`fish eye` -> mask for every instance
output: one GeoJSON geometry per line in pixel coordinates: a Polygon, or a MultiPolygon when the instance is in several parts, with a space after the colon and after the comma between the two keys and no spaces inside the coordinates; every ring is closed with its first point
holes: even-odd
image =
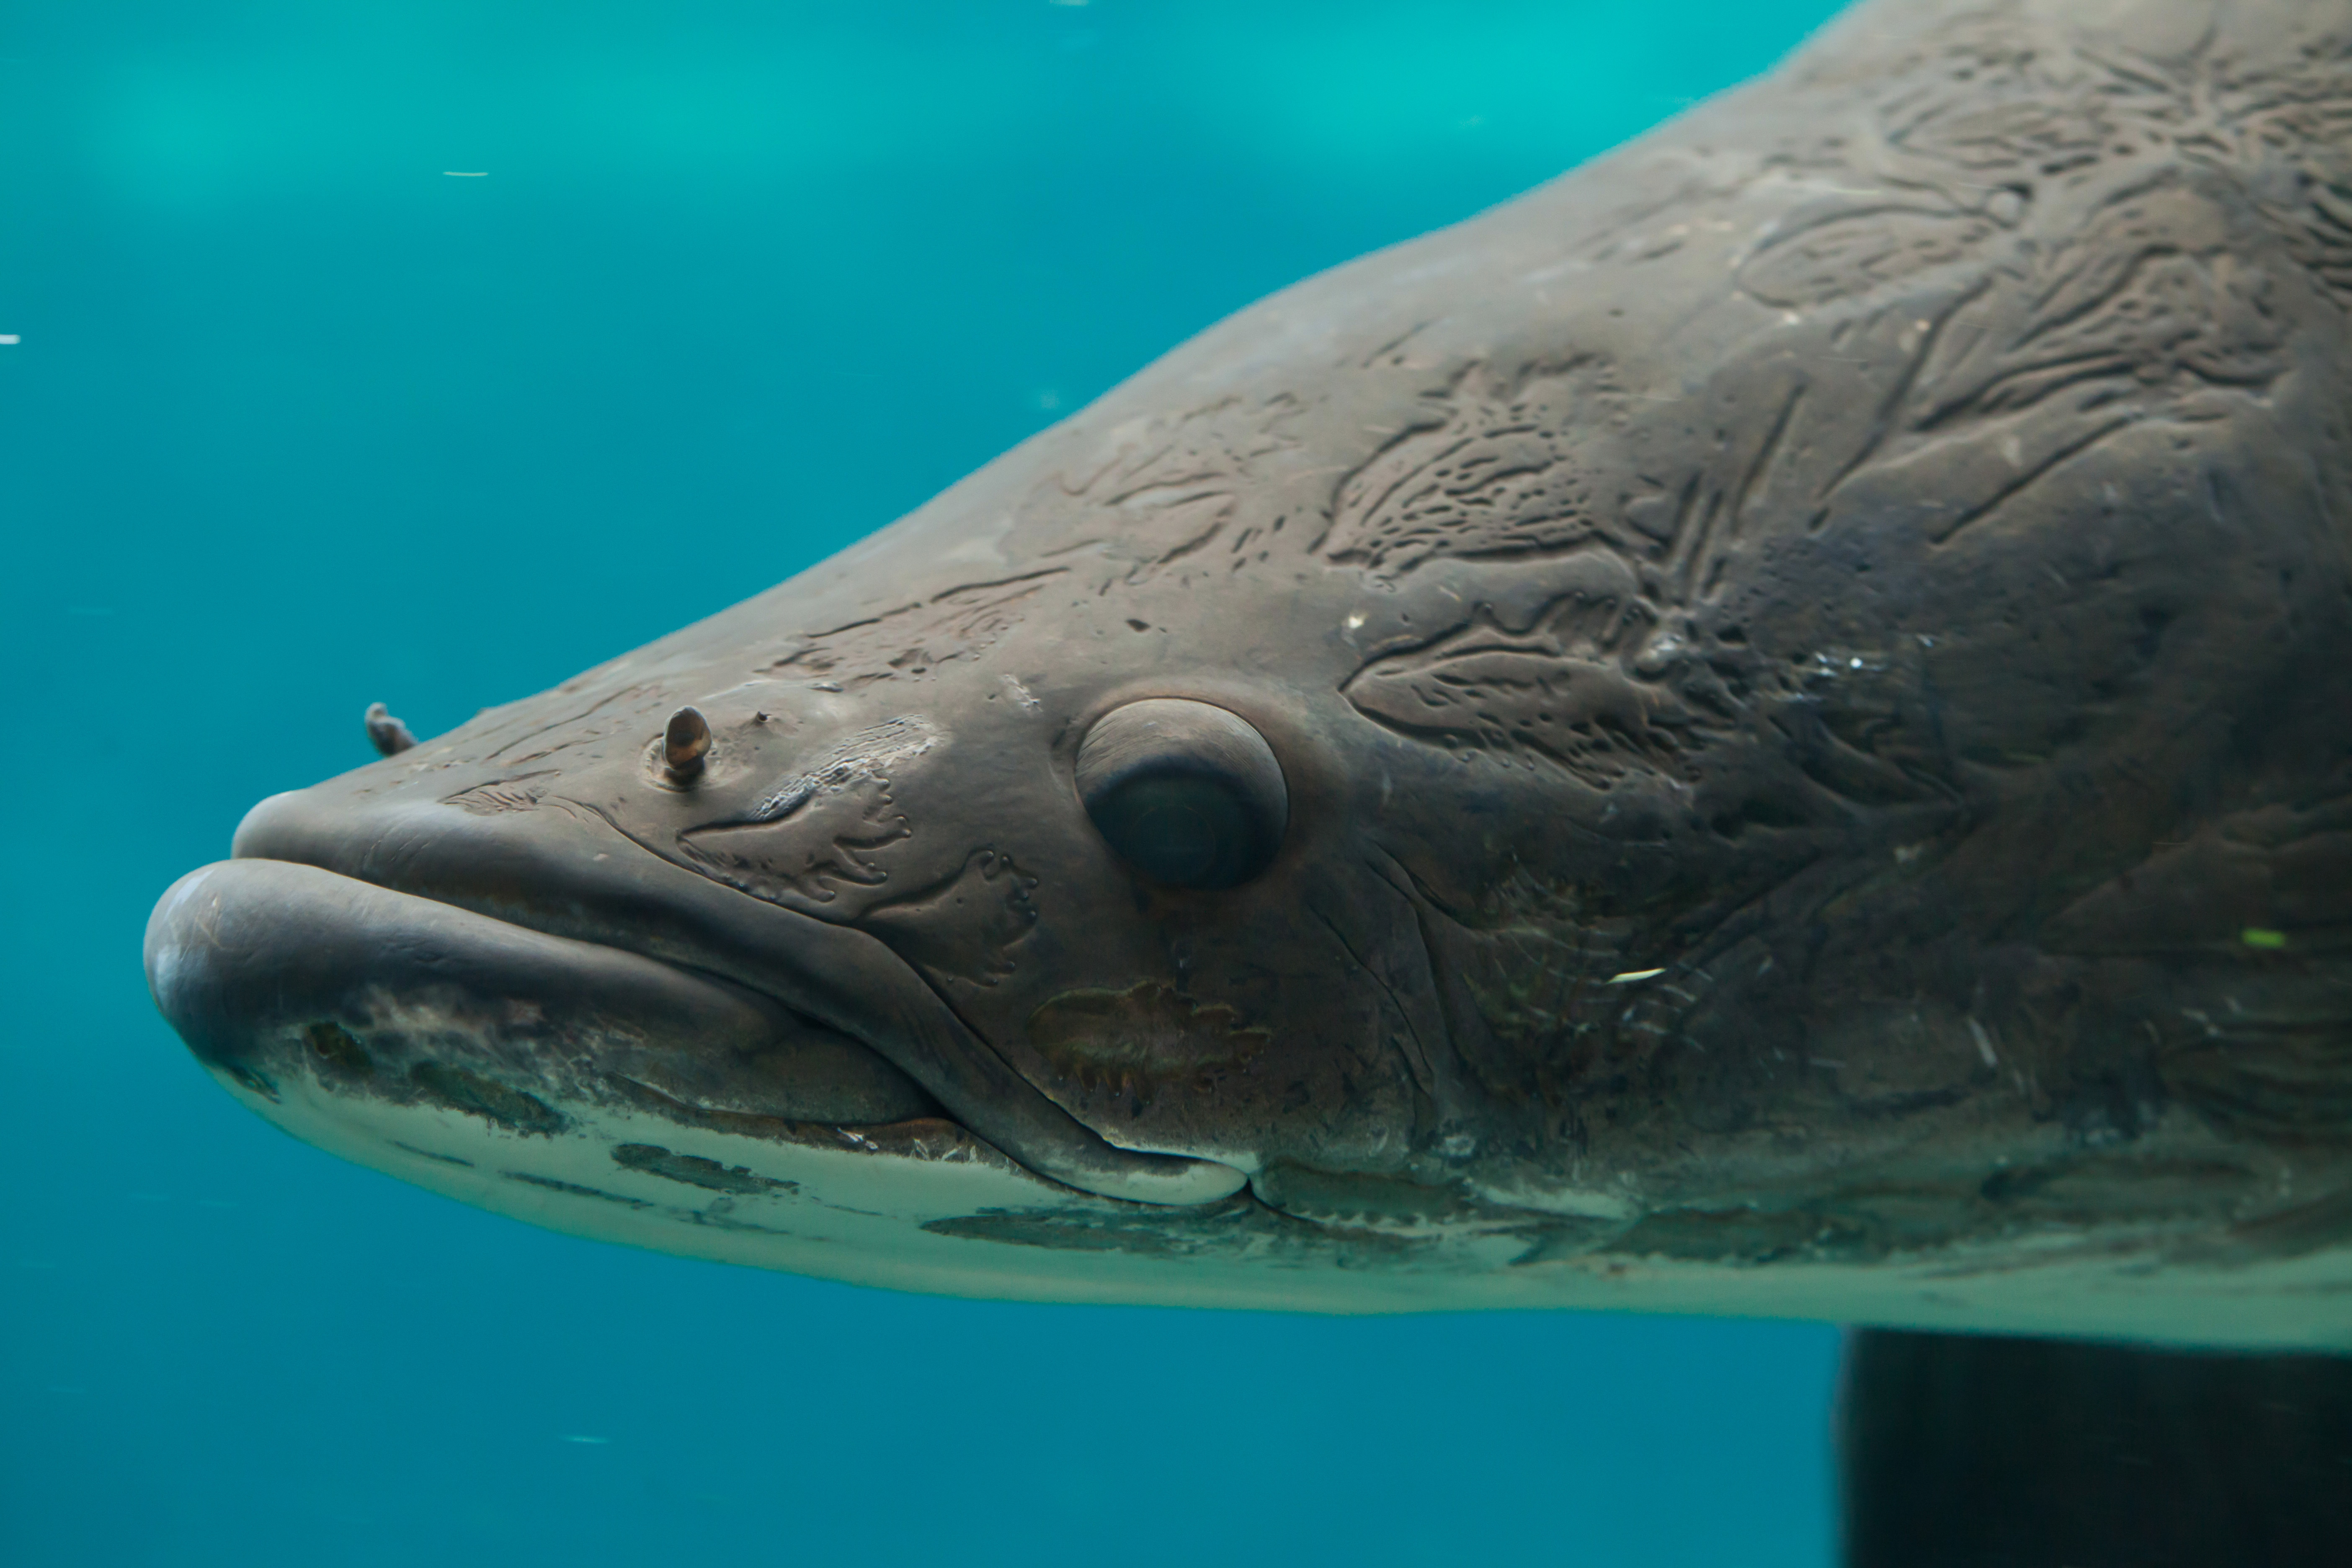
{"type": "Polygon", "coordinates": [[[1269,745],[1252,725],[1225,709],[1190,700],[1150,699],[1122,705],[1094,722],[1080,747],[1076,763],[1077,793],[1097,829],[1119,858],[1150,880],[1171,887],[1212,890],[1238,885],[1258,875],[1274,858],[1287,823],[1287,791],[1282,770],[1269,745]]]}

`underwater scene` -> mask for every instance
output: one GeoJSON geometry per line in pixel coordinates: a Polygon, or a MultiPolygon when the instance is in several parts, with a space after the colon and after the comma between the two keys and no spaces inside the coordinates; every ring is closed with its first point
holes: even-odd
{"type": "Polygon", "coordinates": [[[11,568],[0,576],[20,762],[0,784],[17,835],[6,903],[5,1288],[0,1310],[0,1557],[17,1565],[772,1563],[950,1553],[964,1563],[1433,1563],[1531,1553],[1612,1565],[1828,1561],[1831,1329],[1534,1312],[1343,1317],[1013,1304],[863,1289],[589,1242],[479,1212],[295,1143],[229,1102],[157,1016],[137,967],[142,923],[173,877],[218,856],[251,803],[365,762],[361,708],[382,699],[426,737],[768,587],[856,541],[1263,292],[1506,199],[1773,62],[1831,9],[1822,1],[1650,12],[1607,5],[1281,5],[938,0],[866,5],[101,4],[17,6],[0,26],[0,395],[11,568]]]}

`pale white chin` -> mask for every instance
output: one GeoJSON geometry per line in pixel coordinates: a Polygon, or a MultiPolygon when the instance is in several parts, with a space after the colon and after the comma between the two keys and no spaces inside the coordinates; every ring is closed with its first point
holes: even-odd
{"type": "Polygon", "coordinates": [[[894,1152],[843,1129],[837,1149],[698,1128],[625,1107],[564,1105],[565,1127],[549,1134],[512,1132],[456,1110],[337,1094],[307,1072],[289,1072],[269,1100],[224,1075],[219,1081],[244,1103],[298,1139],[459,1201],[566,1233],[667,1252],[879,1287],[999,1299],[1360,1312],[1499,1309],[1576,1309],[1768,1317],[2031,1334],[2093,1334],[2200,1345],[2352,1347],[2341,1303],[2352,1290],[2352,1247],[2242,1268],[2152,1273],[2147,1255],[2124,1251],[2049,1258],[1984,1249],[1871,1266],[1793,1261],[1756,1268],[1605,1254],[1523,1264],[1524,1239],[1472,1226],[1439,1236],[1416,1228],[1417,1249],[1388,1271],[1339,1262],[1349,1232],[1276,1220],[1280,1245],[1213,1216],[1107,1200],[1046,1181],[950,1125],[894,1152]],[[1181,1245],[1158,1243],[1175,1226],[1181,1245]]]}
{"type": "Polygon", "coordinates": [[[223,1074],[217,1079],[248,1107],[295,1137],[351,1161],[470,1205],[570,1234],[721,1261],[880,1286],[977,1295],[1036,1295],[984,1247],[923,1231],[924,1223],[986,1211],[1117,1206],[1042,1179],[957,1129],[919,1141],[916,1152],[887,1152],[856,1131],[842,1129],[837,1149],[698,1128],[623,1106],[564,1105],[562,1129],[546,1133],[515,1133],[451,1108],[340,1094],[297,1072],[276,1083],[274,1102],[223,1074]]]}

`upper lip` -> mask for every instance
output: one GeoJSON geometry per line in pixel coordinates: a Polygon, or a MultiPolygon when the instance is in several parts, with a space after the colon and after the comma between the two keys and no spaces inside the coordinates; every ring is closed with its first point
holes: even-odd
{"type": "Polygon", "coordinates": [[[1117,1148],[1078,1121],[1015,1072],[886,945],[869,934],[750,898],[646,852],[593,812],[557,809],[485,818],[427,804],[332,805],[299,791],[266,799],[245,817],[233,844],[235,858],[292,860],[532,929],[722,976],[862,1043],[921,1084],[961,1123],[1043,1175],[1101,1194],[1164,1204],[1214,1201],[1240,1186],[1242,1173],[1216,1163],[1117,1148]]]}

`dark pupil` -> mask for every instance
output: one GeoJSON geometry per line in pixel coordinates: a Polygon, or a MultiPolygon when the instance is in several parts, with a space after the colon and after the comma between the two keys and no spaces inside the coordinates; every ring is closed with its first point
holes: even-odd
{"type": "Polygon", "coordinates": [[[1187,888],[1221,888],[1244,879],[1252,858],[1252,836],[1246,810],[1230,788],[1213,778],[1181,775],[1133,779],[1112,791],[1097,810],[1097,824],[1108,842],[1129,864],[1155,881],[1187,888]]]}

